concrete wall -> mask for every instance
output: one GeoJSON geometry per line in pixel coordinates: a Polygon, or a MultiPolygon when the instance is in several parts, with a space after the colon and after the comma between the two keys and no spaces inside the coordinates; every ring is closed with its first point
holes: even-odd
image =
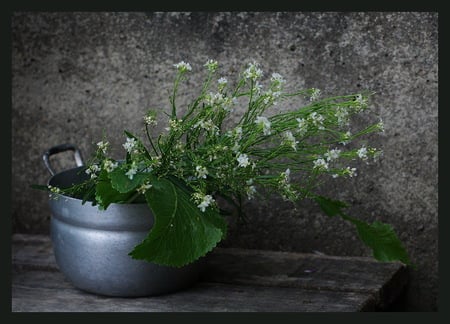
{"type": "MultiPolygon", "coordinates": [[[[384,150],[384,158],[376,165],[361,164],[358,177],[351,180],[328,181],[323,190],[332,197],[352,202],[351,215],[368,220],[379,220],[393,224],[418,267],[411,271],[411,282],[406,298],[406,310],[437,311],[438,266],[438,13],[278,13],[274,12],[242,13],[143,13],[15,13],[12,20],[12,136],[13,232],[49,233],[49,215],[45,193],[29,188],[32,183],[44,183],[50,178],[41,161],[41,155],[48,147],[65,142],[77,143],[86,157],[93,151],[93,144],[105,133],[119,155],[124,138],[123,128],[138,132],[142,125],[141,117],[148,107],[168,108],[167,91],[171,87],[174,74],[172,65],[182,60],[190,62],[194,69],[191,80],[180,90],[189,97],[190,88],[198,85],[203,76],[201,67],[208,58],[217,59],[222,65],[225,76],[235,72],[251,59],[260,62],[267,75],[276,71],[297,87],[316,87],[329,94],[353,93],[365,88],[375,91],[371,107],[385,122],[385,135],[373,138],[373,143],[384,150]]],[[[369,251],[358,240],[352,227],[341,221],[327,218],[312,204],[305,203],[294,209],[289,204],[274,200],[248,206],[250,224],[240,225],[230,219],[231,233],[223,245],[256,248],[309,252],[316,251],[337,255],[369,255],[369,251]]],[[[70,156],[60,155],[61,167],[71,167],[70,156]]]]}

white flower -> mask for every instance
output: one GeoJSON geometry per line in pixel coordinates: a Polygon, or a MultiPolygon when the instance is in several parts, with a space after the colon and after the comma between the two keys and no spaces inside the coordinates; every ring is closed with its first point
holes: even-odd
{"type": "Polygon", "coordinates": [[[127,137],[126,141],[127,142],[123,144],[123,146],[128,153],[130,153],[136,148],[137,144],[137,143],[136,139],[127,137]]]}
{"type": "Polygon", "coordinates": [[[313,160],[314,168],[315,169],[320,169],[318,170],[328,169],[328,164],[324,159],[320,158],[314,161],[313,160]]]}
{"type": "Polygon", "coordinates": [[[259,95],[261,93],[262,89],[262,84],[259,83],[259,81],[256,81],[252,90],[255,94],[259,95]]]}
{"type": "Polygon", "coordinates": [[[103,164],[103,168],[109,173],[113,171],[118,166],[118,162],[113,162],[110,160],[105,160],[103,164]]]}
{"type": "Polygon", "coordinates": [[[237,157],[238,165],[240,167],[246,167],[251,164],[250,163],[248,156],[245,154],[243,154],[239,153],[237,157]]]}
{"type": "Polygon", "coordinates": [[[249,64],[248,68],[244,71],[243,75],[245,79],[250,79],[254,81],[255,81],[263,75],[263,71],[258,67],[259,65],[258,63],[254,62],[249,64]]]}
{"type": "Polygon", "coordinates": [[[330,161],[338,159],[340,154],[341,150],[337,149],[333,149],[324,154],[325,158],[326,156],[327,161],[330,161]]]}
{"type": "Polygon", "coordinates": [[[345,107],[337,107],[335,115],[337,119],[339,126],[347,125],[348,123],[349,112],[348,111],[345,107]]]}
{"type": "Polygon", "coordinates": [[[305,134],[308,131],[307,122],[305,119],[301,118],[297,118],[296,120],[298,123],[298,134],[301,136],[305,134]]]}
{"type": "Polygon", "coordinates": [[[310,101],[314,101],[318,99],[321,93],[320,89],[313,88],[312,91],[310,99],[310,101]]]}
{"type": "Polygon", "coordinates": [[[219,92],[215,93],[215,94],[211,92],[209,94],[205,95],[205,104],[212,107],[219,107],[227,111],[232,111],[232,106],[236,104],[236,98],[227,97],[224,93],[220,93],[223,89],[219,87],[219,92]]]}
{"type": "Polygon", "coordinates": [[[362,159],[363,160],[367,160],[368,156],[367,155],[368,151],[367,153],[367,148],[363,146],[362,148],[361,146],[361,148],[357,150],[357,153],[358,157],[362,159]]]}
{"type": "Polygon", "coordinates": [[[208,172],[206,168],[202,166],[196,166],[196,176],[199,178],[206,178],[208,174],[208,172]]]}
{"type": "Polygon", "coordinates": [[[152,185],[148,182],[147,182],[143,184],[138,188],[137,187],[137,192],[141,193],[142,194],[146,194],[144,193],[152,187],[152,185]]]}
{"type": "Polygon", "coordinates": [[[324,120],[324,117],[316,112],[312,112],[309,116],[308,118],[312,123],[314,125],[318,127],[318,129],[319,129],[323,130],[324,128],[322,124],[324,120]]]}
{"type": "Polygon", "coordinates": [[[100,171],[100,167],[96,164],[93,164],[89,166],[85,171],[86,174],[90,175],[91,179],[93,179],[97,177],[97,175],[96,173],[100,171]]]}
{"type": "Polygon", "coordinates": [[[234,97],[231,98],[229,97],[224,96],[224,98],[223,102],[221,106],[225,111],[229,112],[233,111],[233,105],[234,107],[237,103],[237,99],[234,97]]]}
{"type": "Polygon", "coordinates": [[[182,72],[191,71],[192,69],[190,64],[183,61],[173,65],[177,68],[179,72],[182,72]]]}
{"type": "Polygon", "coordinates": [[[168,131],[173,131],[175,132],[181,130],[181,125],[183,121],[182,119],[170,119],[168,123],[169,123],[169,127],[165,128],[168,131]]]}
{"type": "Polygon", "coordinates": [[[153,171],[153,167],[151,166],[146,166],[142,171],[142,172],[149,173],[153,171]]]}
{"type": "Polygon", "coordinates": [[[279,177],[278,184],[282,192],[281,193],[283,199],[288,200],[295,200],[295,198],[297,194],[291,187],[290,180],[290,174],[291,172],[289,168],[282,172],[281,172],[279,177]]]}
{"type": "Polygon", "coordinates": [[[109,145],[109,144],[110,143],[101,141],[97,143],[98,148],[105,154],[109,145]]]}
{"type": "Polygon", "coordinates": [[[281,182],[288,183],[290,182],[290,176],[291,172],[289,168],[288,168],[283,172],[281,174],[281,178],[284,180],[281,182]]]}
{"type": "Polygon", "coordinates": [[[384,132],[384,123],[382,119],[380,117],[380,120],[378,124],[376,126],[379,130],[380,132],[384,132]]]}
{"type": "Polygon", "coordinates": [[[296,147],[298,143],[292,133],[293,132],[287,131],[283,133],[284,141],[284,143],[290,146],[295,150],[293,151],[297,151],[297,147],[296,147]]]}
{"type": "Polygon", "coordinates": [[[218,86],[220,92],[221,91],[224,89],[228,82],[226,78],[224,77],[220,77],[222,78],[219,78],[217,82],[218,82],[218,86]]]}
{"type": "Polygon", "coordinates": [[[49,190],[53,193],[61,193],[61,189],[60,188],[49,185],[47,186],[49,190]]]}
{"type": "Polygon", "coordinates": [[[374,161],[378,161],[383,154],[383,151],[382,150],[378,150],[373,148],[369,150],[372,152],[370,152],[373,156],[374,161]]]}
{"type": "Polygon", "coordinates": [[[277,73],[273,73],[271,77],[271,90],[268,91],[267,95],[270,95],[264,100],[267,101],[272,101],[274,105],[276,104],[275,99],[279,97],[280,97],[283,86],[286,81],[281,75],[277,73]]]}
{"type": "Polygon", "coordinates": [[[201,120],[196,123],[193,127],[196,128],[200,127],[201,128],[211,132],[213,135],[217,135],[219,132],[219,128],[214,124],[212,120],[208,119],[209,120],[201,120]]]}
{"type": "Polygon", "coordinates": [[[367,98],[363,97],[362,94],[358,94],[355,99],[356,103],[358,104],[358,108],[361,110],[367,107],[368,102],[367,98]]]}
{"type": "Polygon", "coordinates": [[[266,135],[270,135],[271,133],[271,129],[270,131],[271,126],[271,122],[265,117],[261,116],[258,116],[257,118],[256,116],[255,123],[258,125],[262,126],[263,130],[263,134],[266,135]]]}
{"type": "Polygon", "coordinates": [[[237,127],[233,129],[232,134],[237,141],[241,140],[242,138],[243,131],[241,126],[237,126],[237,127]]]}
{"type": "Polygon", "coordinates": [[[272,85],[278,88],[279,90],[279,86],[280,88],[282,84],[286,83],[286,80],[278,73],[272,73],[271,78],[272,85]]]}
{"type": "Polygon", "coordinates": [[[348,131],[342,136],[342,140],[338,143],[340,143],[344,145],[348,144],[352,135],[351,135],[350,131],[348,131]]]}
{"type": "Polygon", "coordinates": [[[131,166],[129,170],[124,174],[127,175],[130,180],[132,180],[134,176],[137,172],[137,166],[135,162],[133,161],[131,166]]]}
{"type": "Polygon", "coordinates": [[[209,59],[204,65],[210,72],[214,72],[218,67],[218,62],[215,60],[209,59]]]}
{"type": "Polygon", "coordinates": [[[212,106],[216,105],[220,105],[223,100],[223,94],[221,93],[216,93],[208,92],[210,93],[205,96],[205,101],[207,105],[212,106]]]}
{"type": "Polygon", "coordinates": [[[281,190],[282,190],[281,195],[284,200],[293,201],[297,200],[298,198],[298,194],[294,189],[293,191],[292,187],[290,183],[284,183],[283,185],[282,183],[281,190]]]}
{"type": "Polygon", "coordinates": [[[264,104],[271,104],[275,105],[277,104],[276,99],[280,97],[281,93],[282,92],[278,91],[269,90],[264,94],[264,98],[263,100],[264,104]]]}
{"type": "Polygon", "coordinates": [[[250,185],[246,188],[246,192],[248,200],[249,200],[253,199],[256,192],[256,189],[254,185],[250,185]]]}
{"type": "Polygon", "coordinates": [[[161,164],[161,156],[152,156],[151,159],[151,164],[155,167],[159,167],[161,164]]]}
{"type": "Polygon", "coordinates": [[[180,153],[184,153],[185,149],[184,151],[184,146],[183,142],[179,140],[180,141],[177,141],[174,147],[174,149],[180,153]]]}
{"type": "Polygon", "coordinates": [[[246,192],[248,200],[249,200],[253,199],[256,192],[256,187],[252,184],[254,183],[254,179],[250,179],[246,181],[247,188],[246,186],[246,192]]]}
{"type": "Polygon", "coordinates": [[[214,201],[213,197],[210,195],[203,195],[201,202],[196,206],[203,212],[205,212],[206,208],[211,205],[214,201]]]}
{"type": "Polygon", "coordinates": [[[346,174],[350,177],[358,176],[357,175],[356,170],[358,169],[354,168],[347,167],[344,171],[344,174],[346,174]]]}
{"type": "MultiPolygon", "coordinates": [[[[342,173],[341,175],[347,175],[351,178],[352,177],[358,176],[357,175],[356,171],[357,169],[353,167],[354,168],[347,167],[348,168],[344,169],[341,171],[342,173]]],[[[339,175],[340,174],[333,174],[332,176],[333,178],[337,178],[339,175]]]]}
{"type": "Polygon", "coordinates": [[[155,117],[155,116],[150,115],[146,115],[145,117],[144,115],[144,121],[147,125],[151,125],[155,126],[157,125],[157,121],[155,117]]]}

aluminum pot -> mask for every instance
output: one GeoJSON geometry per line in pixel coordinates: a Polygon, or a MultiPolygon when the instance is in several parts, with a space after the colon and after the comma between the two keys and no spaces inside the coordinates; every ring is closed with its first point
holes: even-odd
{"type": "MultiPolygon", "coordinates": [[[[173,292],[189,287],[197,281],[203,268],[204,263],[203,259],[180,268],[170,267],[153,264],[146,261],[132,259],[128,253],[146,237],[153,224],[153,216],[146,203],[126,204],[111,204],[107,209],[102,211],[88,201],[83,205],[82,200],[59,194],[48,200],[51,212],[51,238],[56,262],[60,270],[64,275],[75,287],[92,293],[110,296],[133,297],[158,295],[173,292]]],[[[80,152],[73,144],[63,144],[52,148],[43,154],[44,163],[52,176],[48,181],[49,185],[64,188],[83,181],[87,177],[80,152]],[[68,150],[73,151],[77,167],[55,174],[51,166],[49,156],[68,150]]]]}

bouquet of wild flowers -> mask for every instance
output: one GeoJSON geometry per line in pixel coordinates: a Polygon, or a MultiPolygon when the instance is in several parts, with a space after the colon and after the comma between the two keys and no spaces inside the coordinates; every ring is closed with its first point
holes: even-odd
{"type": "Polygon", "coordinates": [[[182,266],[198,259],[216,246],[226,236],[227,226],[218,203],[219,196],[240,210],[245,199],[258,199],[261,195],[279,194],[288,201],[294,202],[303,199],[313,199],[328,216],[339,216],[355,225],[360,239],[373,250],[374,257],[382,261],[399,260],[409,264],[408,256],[390,225],[377,222],[369,224],[344,214],[345,203],[316,194],[314,190],[325,176],[336,177],[356,177],[356,169],[350,165],[353,160],[377,159],[382,151],[365,145],[353,149],[347,144],[369,133],[383,131],[383,125],[380,121],[354,133],[347,131],[351,117],[367,109],[369,94],[353,94],[320,99],[319,89],[311,89],[290,93],[284,92],[285,80],[278,73],[273,73],[266,87],[261,83],[263,72],[256,63],[249,64],[233,85],[225,78],[217,76],[218,64],[211,59],[205,64],[207,76],[197,97],[181,111],[177,107],[176,99],[179,86],[192,68],[187,62],[175,64],[177,72],[172,93],[170,97],[171,111],[168,115],[167,132],[152,138],[152,128],[157,124],[156,111],[148,111],[144,118],[146,135],[145,142],[126,130],[126,141],[123,145],[127,155],[124,160],[115,160],[108,156],[108,142],[104,139],[97,143],[98,149],[84,171],[91,176],[85,181],[67,188],[47,188],[54,193],[77,197],[105,209],[112,203],[147,203],[155,218],[154,225],[145,240],[130,251],[131,257],[171,266],[182,266]],[[305,106],[293,110],[270,115],[266,111],[269,107],[297,97],[308,100],[305,106]],[[235,106],[247,107],[244,113],[236,119],[235,106]]]}

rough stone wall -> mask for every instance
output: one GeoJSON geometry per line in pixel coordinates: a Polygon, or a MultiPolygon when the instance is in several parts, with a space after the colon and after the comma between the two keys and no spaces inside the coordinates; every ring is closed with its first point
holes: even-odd
{"type": "MultiPolygon", "coordinates": [[[[385,133],[370,142],[384,150],[384,156],[377,165],[360,164],[358,177],[350,180],[328,181],[322,190],[332,197],[350,202],[352,215],[368,220],[378,220],[391,223],[405,243],[417,268],[411,271],[411,282],[406,298],[406,310],[437,311],[438,266],[438,14],[422,12],[380,13],[223,12],[210,13],[146,12],[120,13],[25,13],[14,13],[12,20],[12,181],[13,232],[49,233],[49,213],[45,194],[29,188],[32,183],[44,183],[50,178],[41,161],[41,154],[52,145],[68,142],[78,145],[86,158],[93,150],[93,144],[105,134],[118,154],[124,141],[123,129],[138,131],[142,126],[141,117],[149,107],[168,108],[167,90],[171,88],[174,74],[172,65],[182,60],[188,61],[194,67],[191,78],[181,90],[187,101],[191,92],[202,80],[202,66],[208,58],[218,59],[226,76],[234,73],[251,60],[257,60],[268,75],[278,71],[296,88],[315,87],[329,94],[351,93],[366,89],[376,92],[371,103],[372,110],[381,116],[385,124],[385,133]]],[[[315,251],[337,255],[369,255],[369,251],[360,243],[352,227],[341,221],[327,218],[316,207],[306,202],[296,208],[277,199],[266,202],[248,204],[249,223],[244,226],[231,221],[229,237],[222,244],[228,246],[309,252],[315,251]]],[[[53,162],[57,168],[72,167],[70,154],[62,154],[53,162]]]]}

